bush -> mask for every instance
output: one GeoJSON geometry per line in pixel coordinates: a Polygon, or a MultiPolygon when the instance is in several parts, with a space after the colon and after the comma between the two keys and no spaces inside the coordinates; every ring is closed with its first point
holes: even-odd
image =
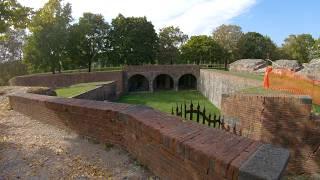
{"type": "Polygon", "coordinates": [[[12,78],[16,76],[24,75],[28,73],[27,68],[27,66],[20,61],[10,61],[8,62],[0,63],[0,86],[3,86],[8,85],[8,81],[12,78]]]}

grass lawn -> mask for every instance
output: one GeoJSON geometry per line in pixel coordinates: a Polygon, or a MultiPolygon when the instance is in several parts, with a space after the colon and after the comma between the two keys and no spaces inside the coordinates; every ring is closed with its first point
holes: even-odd
{"type": "Polygon", "coordinates": [[[187,103],[187,106],[190,105],[191,99],[193,103],[196,106],[199,101],[199,103],[201,108],[206,107],[207,112],[219,114],[219,109],[214,106],[210,101],[199,92],[194,90],[188,90],[190,91],[185,90],[187,91],[160,91],[152,93],[148,92],[131,93],[123,96],[118,100],[118,102],[132,104],[139,104],[149,106],[159,110],[163,112],[170,113],[171,115],[172,107],[177,105],[176,104],[176,103],[181,104],[185,102],[187,103]]]}
{"type": "Polygon", "coordinates": [[[73,85],[71,86],[58,89],[55,90],[55,91],[59,97],[66,97],[68,98],[76,96],[88,91],[92,90],[104,84],[109,83],[107,82],[94,82],[90,83],[84,83],[73,85]]]}
{"type": "Polygon", "coordinates": [[[211,69],[212,71],[216,71],[220,73],[232,75],[241,77],[255,80],[262,81],[263,81],[264,76],[262,75],[250,73],[242,72],[237,72],[227,71],[221,70],[211,69]]]}
{"type": "Polygon", "coordinates": [[[290,93],[285,91],[281,91],[269,89],[265,89],[264,87],[254,87],[250,88],[244,89],[238,92],[241,93],[246,94],[250,94],[267,95],[269,94],[272,95],[289,94],[292,94],[290,93]]]}

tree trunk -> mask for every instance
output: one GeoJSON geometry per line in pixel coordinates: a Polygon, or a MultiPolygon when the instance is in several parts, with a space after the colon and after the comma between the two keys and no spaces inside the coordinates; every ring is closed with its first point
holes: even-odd
{"type": "Polygon", "coordinates": [[[224,62],[225,70],[229,69],[228,68],[228,59],[225,59],[225,64],[224,62]]]}
{"type": "Polygon", "coordinates": [[[58,72],[61,73],[62,69],[61,65],[61,61],[59,61],[58,66],[58,72]]]}
{"type": "Polygon", "coordinates": [[[91,68],[92,60],[90,59],[88,63],[88,72],[91,72],[91,68]]]}

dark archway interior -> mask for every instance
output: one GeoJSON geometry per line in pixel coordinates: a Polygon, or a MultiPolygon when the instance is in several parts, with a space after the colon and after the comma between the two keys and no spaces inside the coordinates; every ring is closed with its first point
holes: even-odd
{"type": "Polygon", "coordinates": [[[131,77],[128,82],[128,91],[130,92],[145,91],[149,91],[149,84],[148,80],[145,76],[141,75],[135,75],[131,77]]]}
{"type": "Polygon", "coordinates": [[[179,80],[179,90],[195,89],[197,89],[197,80],[195,76],[191,74],[186,74],[182,76],[179,80]]]}
{"type": "Polygon", "coordinates": [[[154,90],[169,90],[173,89],[174,84],[173,80],[170,76],[165,74],[160,74],[162,75],[157,76],[154,81],[153,84],[154,90]]]}

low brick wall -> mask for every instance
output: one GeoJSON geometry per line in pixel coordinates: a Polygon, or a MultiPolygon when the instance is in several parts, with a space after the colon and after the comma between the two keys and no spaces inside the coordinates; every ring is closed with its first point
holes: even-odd
{"type": "Polygon", "coordinates": [[[92,100],[101,101],[105,101],[105,100],[109,101],[113,101],[117,99],[118,97],[116,91],[116,86],[115,82],[109,82],[105,84],[103,84],[94,89],[81,94],[73,97],[71,98],[80,99],[92,100]]]}
{"type": "Polygon", "coordinates": [[[106,81],[115,81],[117,85],[117,94],[121,94],[123,91],[123,71],[112,71],[108,72],[102,72],[80,73],[73,73],[51,74],[38,74],[23,76],[19,76],[11,79],[9,82],[11,86],[38,86],[54,88],[61,87],[65,87],[76,84],[82,83],[106,81]]]}
{"type": "Polygon", "coordinates": [[[257,87],[262,85],[262,82],[255,80],[250,79],[227,74],[214,70],[210,70],[201,69],[200,74],[199,91],[213,103],[216,107],[221,108],[222,96],[222,94],[227,94],[234,93],[240,90],[247,88],[253,87],[257,87]]]}
{"type": "Polygon", "coordinates": [[[179,117],[171,116],[144,106],[132,105],[115,103],[53,97],[31,94],[16,94],[10,96],[10,103],[13,109],[38,120],[64,128],[70,129],[81,135],[92,137],[103,143],[111,143],[119,145],[127,150],[143,164],[148,166],[154,173],[164,179],[253,179],[278,179],[285,168],[289,155],[288,151],[281,148],[277,148],[251,140],[247,138],[233,135],[217,129],[210,128],[191,122],[182,122],[179,117]]]}
{"type": "Polygon", "coordinates": [[[268,143],[281,146],[290,149],[292,157],[289,164],[289,173],[293,173],[295,174],[320,172],[320,154],[319,150],[320,144],[320,123],[310,119],[311,115],[312,101],[310,97],[306,96],[282,95],[271,95],[267,96],[242,94],[235,94],[233,95],[224,95],[222,102],[222,112],[226,119],[226,123],[232,126],[236,124],[237,130],[242,129],[242,136],[244,136],[264,143],[268,143]]]}

